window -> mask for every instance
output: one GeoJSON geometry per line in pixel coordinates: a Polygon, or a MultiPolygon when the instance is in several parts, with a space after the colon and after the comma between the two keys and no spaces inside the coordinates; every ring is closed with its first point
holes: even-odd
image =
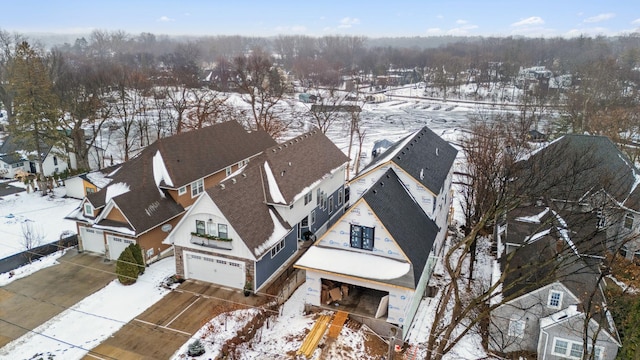
{"type": "MultiPolygon", "coordinates": [[[[554,343],[552,353],[552,355],[556,355],[561,356],[565,358],[576,359],[583,359],[584,344],[580,341],[573,341],[560,338],[554,338],[554,343]]],[[[593,354],[593,358],[596,360],[601,360],[603,352],[603,347],[599,346],[592,347],[592,345],[588,345],[588,352],[593,354]]]]}
{"type": "Polygon", "coordinates": [[[547,306],[550,308],[560,308],[562,304],[562,295],[563,293],[559,291],[551,290],[549,294],[547,306]]]}
{"type": "Polygon", "coordinates": [[[206,234],[205,233],[205,222],[201,220],[196,220],[196,233],[202,235],[206,234]]]}
{"type": "Polygon", "coordinates": [[[553,351],[554,354],[563,355],[565,355],[568,349],[568,341],[567,341],[556,339],[553,351]]]}
{"type": "Polygon", "coordinates": [[[92,204],[88,203],[85,203],[84,206],[84,214],[87,216],[94,216],[93,209],[93,208],[92,204]]]}
{"type": "Polygon", "coordinates": [[[524,320],[512,318],[513,319],[510,319],[508,331],[508,336],[523,338],[524,336],[525,325],[525,321],[524,320]]]}
{"type": "Polygon", "coordinates": [[[58,166],[56,165],[58,165],[58,159],[55,155],[53,158],[54,165],[58,166]]]}
{"type": "Polygon", "coordinates": [[[312,193],[310,190],[304,197],[304,205],[306,205],[312,201],[312,193]]]}
{"type": "Polygon", "coordinates": [[[212,221],[210,221],[207,223],[208,227],[208,234],[214,236],[218,236],[218,229],[217,224],[216,224],[212,221]]]}
{"type": "Polygon", "coordinates": [[[374,244],[374,229],[375,228],[351,224],[350,243],[350,247],[367,250],[373,250],[374,244]]]}
{"type": "Polygon", "coordinates": [[[221,238],[228,238],[227,224],[218,224],[218,236],[221,238]]]}
{"type": "Polygon", "coordinates": [[[227,176],[231,175],[232,171],[232,167],[230,166],[226,168],[225,171],[225,175],[227,176]]]}
{"type": "Polygon", "coordinates": [[[192,183],[191,184],[191,196],[192,198],[196,196],[204,191],[204,183],[203,178],[192,183]]]}
{"type": "Polygon", "coordinates": [[[90,187],[86,187],[85,190],[86,194],[90,194],[95,192],[95,189],[90,187]]]}
{"type": "Polygon", "coordinates": [[[604,228],[606,224],[606,220],[604,215],[601,209],[598,209],[596,213],[596,216],[598,220],[596,225],[597,229],[602,229],[604,228]]]}
{"type": "Polygon", "coordinates": [[[344,200],[344,195],[342,189],[340,189],[340,191],[338,193],[338,204],[339,206],[343,204],[344,200]]]}
{"type": "Polygon", "coordinates": [[[624,218],[624,228],[627,229],[632,229],[634,221],[634,215],[631,213],[627,213],[624,218]]]}
{"type": "Polygon", "coordinates": [[[310,224],[314,224],[316,220],[316,215],[315,210],[313,210],[310,215],[310,224]]]}
{"type": "Polygon", "coordinates": [[[180,196],[185,194],[187,190],[186,191],[186,186],[183,186],[178,189],[178,195],[180,196]]]}
{"type": "Polygon", "coordinates": [[[322,196],[322,191],[319,189],[317,189],[316,200],[316,205],[320,205],[322,196]]]}
{"type": "Polygon", "coordinates": [[[303,218],[301,222],[301,227],[308,227],[309,225],[309,218],[308,216],[304,218],[303,218]]]}
{"type": "Polygon", "coordinates": [[[271,256],[272,258],[278,254],[285,246],[285,240],[283,239],[271,249],[271,256]]]}
{"type": "Polygon", "coordinates": [[[333,196],[330,196],[328,199],[329,214],[331,214],[333,212],[334,208],[334,201],[333,196]]]}

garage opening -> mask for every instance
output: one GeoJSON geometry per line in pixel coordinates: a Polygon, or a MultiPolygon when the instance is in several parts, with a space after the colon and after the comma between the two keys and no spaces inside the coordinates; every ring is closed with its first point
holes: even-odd
{"type": "Polygon", "coordinates": [[[351,313],[373,318],[386,319],[388,308],[389,292],[382,291],[327,279],[322,278],[321,301],[322,305],[336,310],[342,310],[351,313]]]}

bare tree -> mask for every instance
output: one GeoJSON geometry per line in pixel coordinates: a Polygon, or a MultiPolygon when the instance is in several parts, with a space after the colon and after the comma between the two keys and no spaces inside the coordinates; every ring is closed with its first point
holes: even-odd
{"type": "Polygon", "coordinates": [[[21,244],[26,251],[25,253],[30,263],[34,255],[31,251],[41,245],[45,237],[45,235],[41,228],[40,229],[36,229],[31,221],[26,221],[21,224],[22,236],[21,244]]]}

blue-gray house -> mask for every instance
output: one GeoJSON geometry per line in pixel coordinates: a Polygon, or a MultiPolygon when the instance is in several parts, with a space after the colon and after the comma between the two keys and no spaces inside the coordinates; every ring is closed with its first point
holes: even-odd
{"type": "Polygon", "coordinates": [[[268,149],[217,185],[207,189],[170,233],[164,243],[174,244],[177,274],[186,279],[195,279],[241,290],[247,283],[258,292],[274,280],[307,248],[305,240],[321,235],[343,212],[344,205],[345,170],[348,159],[321,131],[314,130],[268,149]]]}

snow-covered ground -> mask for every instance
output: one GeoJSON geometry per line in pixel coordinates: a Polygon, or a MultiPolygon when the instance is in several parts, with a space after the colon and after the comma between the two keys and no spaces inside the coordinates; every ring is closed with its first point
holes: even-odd
{"type": "MultiPolygon", "coordinates": [[[[160,286],[164,279],[175,273],[175,263],[173,258],[166,258],[149,266],[134,285],[124,286],[116,279],[102,289],[84,299],[65,311],[21,337],[8,344],[0,350],[0,358],[11,359],[29,359],[37,353],[50,354],[57,359],[79,359],[86,355],[92,348],[98,345],[127,323],[166,295],[170,290],[160,286]]],[[[59,255],[55,254],[42,261],[44,263],[59,255]]]]}
{"type": "MultiPolygon", "coordinates": [[[[29,357],[38,352],[53,353],[57,358],[72,359],[81,358],[90,349],[98,344],[166,294],[168,290],[157,288],[160,281],[175,272],[173,259],[169,258],[151,266],[136,284],[125,288],[116,281],[80,302],[30,333],[11,343],[0,350],[0,357],[17,358],[29,357]],[[124,302],[138,306],[120,306],[124,302]]],[[[446,139],[455,142],[463,129],[469,124],[468,115],[475,111],[473,106],[457,105],[451,110],[435,110],[437,102],[408,99],[375,104],[366,104],[361,115],[362,127],[367,130],[362,147],[361,167],[371,160],[371,150],[375,141],[385,139],[396,141],[426,125],[446,139]]],[[[56,240],[61,232],[75,229],[75,223],[61,219],[79,205],[77,200],[42,197],[37,194],[22,193],[5,197],[0,203],[0,221],[7,221],[1,225],[0,256],[6,256],[11,248],[16,252],[23,250],[20,242],[22,238],[21,223],[31,221],[41,227],[49,239],[56,240]]],[[[300,347],[306,330],[312,327],[314,320],[313,315],[303,315],[304,291],[296,291],[283,307],[279,316],[270,317],[269,324],[260,329],[255,339],[242,345],[239,350],[242,359],[269,358],[291,358],[287,353],[294,352],[300,347]]],[[[235,336],[236,332],[258,311],[250,308],[223,315],[213,319],[192,337],[205,339],[207,353],[204,358],[213,357],[220,351],[220,344],[235,336]]],[[[368,358],[363,345],[365,334],[363,330],[356,331],[345,327],[338,340],[325,350],[325,355],[335,359],[348,358],[368,358]]],[[[416,345],[424,342],[428,333],[431,303],[426,300],[420,307],[419,317],[411,334],[411,342],[416,345]]],[[[474,359],[486,356],[481,350],[477,336],[469,336],[455,350],[450,359],[474,359]]],[[[326,134],[339,148],[348,153],[348,129],[337,123],[326,134]]],[[[55,264],[55,254],[31,266],[33,270],[55,264]]],[[[186,352],[191,340],[173,355],[177,359],[186,352]]],[[[24,268],[17,271],[14,278],[28,274],[31,270],[24,268]]],[[[0,275],[0,283],[13,280],[4,275],[0,275]]],[[[356,145],[351,156],[355,157],[356,145]]],[[[319,349],[314,356],[319,357],[319,349]]]]}
{"type": "MultiPolygon", "coordinates": [[[[42,239],[39,245],[59,240],[61,235],[66,232],[76,233],[76,226],[74,222],[63,218],[78,206],[80,201],[76,199],[64,198],[65,192],[64,187],[54,188],[53,196],[43,196],[39,193],[31,193],[23,192],[0,197],[0,259],[27,250],[24,238],[23,231],[29,225],[42,239]]],[[[12,182],[11,185],[21,186],[21,182],[12,182]]]]}

